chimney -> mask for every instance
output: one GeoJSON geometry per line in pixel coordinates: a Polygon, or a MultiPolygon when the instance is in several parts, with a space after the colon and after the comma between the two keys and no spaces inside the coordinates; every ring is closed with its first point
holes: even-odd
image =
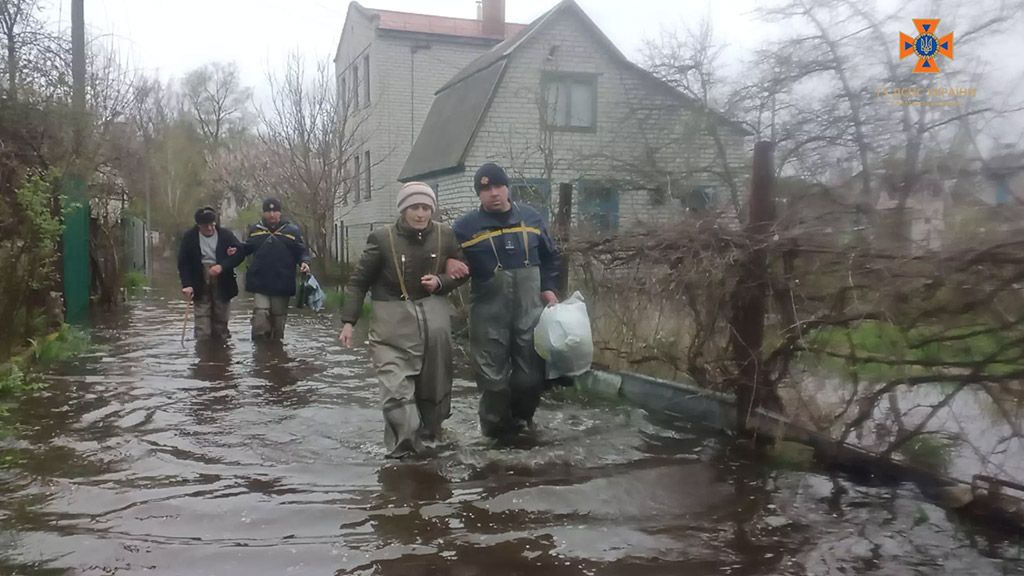
{"type": "Polygon", "coordinates": [[[484,36],[499,38],[504,38],[505,34],[505,0],[481,0],[481,8],[482,32],[484,36]]]}

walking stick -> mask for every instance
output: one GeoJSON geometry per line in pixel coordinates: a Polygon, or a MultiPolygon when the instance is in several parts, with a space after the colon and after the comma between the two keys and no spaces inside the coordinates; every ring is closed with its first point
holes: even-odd
{"type": "Polygon", "coordinates": [[[181,338],[181,344],[183,348],[185,345],[185,341],[189,312],[192,306],[192,301],[190,298],[185,309],[181,338]]]}

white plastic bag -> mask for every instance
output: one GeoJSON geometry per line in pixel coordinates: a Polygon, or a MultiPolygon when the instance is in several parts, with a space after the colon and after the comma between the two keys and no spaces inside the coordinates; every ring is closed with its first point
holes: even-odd
{"type": "Polygon", "coordinates": [[[585,303],[581,294],[577,291],[569,298],[562,302],[544,309],[534,331],[534,345],[537,352],[546,362],[548,379],[564,376],[577,376],[589,370],[593,359],[593,343],[590,322],[585,303]]]}

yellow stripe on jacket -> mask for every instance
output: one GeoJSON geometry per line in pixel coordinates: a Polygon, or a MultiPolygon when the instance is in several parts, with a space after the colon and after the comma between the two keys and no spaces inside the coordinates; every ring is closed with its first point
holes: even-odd
{"type": "Polygon", "coordinates": [[[483,231],[473,236],[472,238],[461,244],[461,248],[466,248],[487,240],[507,234],[521,233],[523,232],[535,234],[541,236],[541,230],[537,228],[522,225],[519,226],[488,231],[483,231]]]}

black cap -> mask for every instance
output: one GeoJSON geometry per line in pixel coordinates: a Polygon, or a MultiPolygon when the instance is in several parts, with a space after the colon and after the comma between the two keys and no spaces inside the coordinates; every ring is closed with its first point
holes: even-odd
{"type": "Polygon", "coordinates": [[[207,224],[216,223],[217,215],[213,208],[208,205],[197,210],[194,215],[195,224],[207,224]]]}
{"type": "Polygon", "coordinates": [[[281,211],[281,202],[274,198],[268,198],[263,201],[262,207],[262,211],[264,212],[281,211]]]}
{"type": "Polygon", "coordinates": [[[507,186],[509,182],[506,172],[500,165],[493,163],[484,163],[477,171],[474,178],[474,188],[478,195],[484,186],[507,186]]]}

